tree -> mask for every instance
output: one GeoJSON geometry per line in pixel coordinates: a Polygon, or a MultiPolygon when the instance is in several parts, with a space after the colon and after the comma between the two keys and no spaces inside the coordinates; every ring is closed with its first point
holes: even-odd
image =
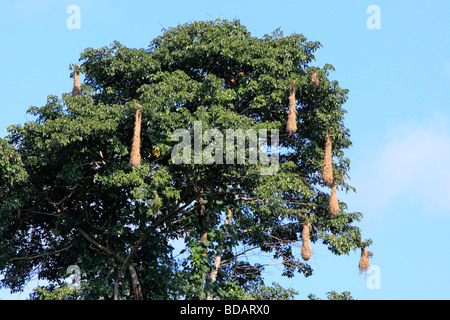
{"type": "Polygon", "coordinates": [[[33,289],[33,293],[30,294],[30,299],[33,300],[78,300],[82,298],[79,290],[74,287],[69,287],[66,285],[62,285],[58,287],[51,285],[47,287],[40,287],[33,289]]]}
{"type": "MultiPolygon", "coordinates": [[[[117,42],[99,49],[88,48],[81,54],[79,67],[74,67],[75,73],[82,72],[86,78],[77,94],[50,95],[44,107],[31,107],[28,111],[36,120],[10,127],[8,136],[0,141],[0,267],[3,277],[1,285],[17,292],[35,274],[51,283],[50,291],[62,285],[68,265],[76,265],[81,269],[82,297],[86,299],[199,299],[273,296],[277,291],[286,299],[293,293],[278,286],[266,287],[263,281],[264,264],[245,258],[249,251],[269,254],[283,266],[283,276],[292,277],[298,273],[309,277],[314,271],[298,252],[300,242],[322,244],[339,256],[371,245],[371,240],[361,240],[361,230],[352,224],[362,219],[361,212],[348,213],[346,203],[338,203],[338,215],[330,215],[330,190],[321,177],[327,136],[331,132],[333,183],[332,190],[355,190],[347,183],[350,161],[343,153],[351,144],[349,131],[343,122],[348,91],[328,79],[332,66],[313,67],[314,53],[321,45],[310,41],[300,34],[285,36],[279,29],[258,39],[237,21],[215,21],[187,23],[170,29],[152,41],[148,49],[130,49],[117,42]],[[239,160],[239,152],[216,141],[198,138],[199,125],[202,132],[220,132],[225,142],[229,132],[278,132],[280,149],[277,170],[264,175],[267,165],[261,158],[251,162],[251,138],[244,140],[244,157],[239,160]],[[174,138],[178,128],[194,141],[194,147],[185,149],[189,161],[177,162],[172,155],[179,142],[174,138]],[[213,150],[234,163],[212,162],[195,148],[195,143],[202,150],[213,150]],[[184,240],[184,248],[179,256],[174,250],[174,240],[184,240]],[[286,127],[288,115],[299,125],[292,131],[286,127]],[[139,157],[136,163],[130,158],[132,153],[139,157]]],[[[275,135],[258,136],[258,143],[274,146],[275,135]]]]}
{"type": "MultiPolygon", "coordinates": [[[[345,291],[340,294],[334,291],[332,291],[327,293],[327,299],[330,300],[356,300],[351,296],[350,292],[345,291]]],[[[309,300],[323,300],[319,298],[318,298],[313,294],[309,294],[308,296],[309,300]]]]}

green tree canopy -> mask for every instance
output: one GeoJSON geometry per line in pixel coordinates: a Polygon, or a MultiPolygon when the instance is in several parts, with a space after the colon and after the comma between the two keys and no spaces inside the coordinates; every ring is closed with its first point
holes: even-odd
{"type": "MultiPolygon", "coordinates": [[[[354,223],[362,219],[362,213],[346,211],[346,203],[339,202],[339,213],[335,216],[329,214],[330,188],[321,180],[327,127],[332,137],[332,164],[337,190],[354,190],[347,184],[350,161],[343,153],[351,144],[349,131],[343,123],[348,91],[340,88],[338,82],[329,80],[330,64],[320,68],[311,65],[320,43],[308,41],[301,33],[284,36],[280,29],[260,38],[254,37],[239,21],[215,21],[187,23],[170,29],[152,41],[147,49],[130,49],[117,42],[99,49],[88,48],[81,54],[79,71],[85,75],[80,95],[49,96],[45,107],[31,107],[28,111],[36,120],[10,127],[8,136],[0,141],[0,253],[1,285],[18,292],[34,274],[54,285],[63,283],[68,265],[76,265],[81,269],[82,296],[87,299],[130,299],[217,298],[222,299],[279,295],[292,298],[292,290],[285,291],[278,285],[266,288],[263,284],[264,264],[244,258],[249,250],[271,255],[283,265],[282,275],[289,277],[299,274],[310,276],[314,271],[299,253],[303,227],[308,224],[310,241],[325,246],[337,256],[370,245],[371,240],[362,240],[361,231],[354,223]],[[179,142],[173,139],[175,130],[183,129],[194,138],[195,122],[201,122],[201,130],[218,129],[225,137],[226,130],[279,130],[279,165],[273,174],[262,174],[265,163],[249,161],[249,147],[243,163],[177,163],[173,161],[172,150],[179,142]],[[129,166],[137,114],[141,116],[139,144],[142,161],[138,167],[129,166]],[[294,87],[297,130],[293,135],[286,130],[291,83],[294,87]],[[181,254],[173,248],[175,242],[185,244],[181,254]]],[[[223,144],[223,156],[235,156],[236,150],[227,150],[223,144]]],[[[193,148],[189,159],[195,159],[196,154],[193,148]]],[[[204,138],[203,149],[211,143],[204,138]]],[[[270,134],[267,143],[274,142],[270,134]]]]}

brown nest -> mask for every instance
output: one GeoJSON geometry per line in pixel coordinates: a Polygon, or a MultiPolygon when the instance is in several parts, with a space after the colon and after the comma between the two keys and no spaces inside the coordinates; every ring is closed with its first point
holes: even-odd
{"type": "Polygon", "coordinates": [[[367,271],[369,269],[370,265],[368,257],[368,251],[366,248],[362,248],[360,261],[359,262],[359,268],[361,272],[367,271]]]}
{"type": "Polygon", "coordinates": [[[319,78],[317,70],[316,72],[315,70],[312,74],[311,78],[311,82],[316,86],[319,86],[319,78]]]}
{"type": "Polygon", "coordinates": [[[304,223],[302,231],[302,249],[301,253],[302,257],[305,261],[308,261],[311,257],[312,252],[310,244],[310,223],[308,222],[304,223]]]}
{"type": "Polygon", "coordinates": [[[293,80],[290,85],[289,88],[290,92],[289,99],[289,111],[287,125],[286,129],[289,134],[290,135],[294,134],[297,130],[297,112],[296,108],[295,91],[295,80],[293,80]]]}
{"type": "Polygon", "coordinates": [[[324,158],[323,162],[322,175],[323,181],[325,185],[330,186],[333,184],[333,178],[332,157],[332,144],[330,130],[328,126],[327,125],[326,132],[326,137],[324,153],[324,158]]]}
{"type": "Polygon", "coordinates": [[[79,68],[78,66],[74,64],[74,69],[73,76],[74,80],[73,84],[72,97],[78,96],[82,93],[81,92],[79,81],[79,68]]]}
{"type": "Polygon", "coordinates": [[[334,180],[333,183],[331,191],[331,195],[329,201],[329,213],[333,216],[337,215],[339,211],[339,203],[337,198],[336,187],[336,183],[334,180]]]}
{"type": "Polygon", "coordinates": [[[135,103],[139,108],[140,109],[136,110],[135,122],[134,131],[130,156],[130,164],[133,168],[137,168],[140,166],[141,162],[141,154],[140,150],[141,142],[141,132],[142,112],[143,108],[140,104],[136,103],[135,103]]]}

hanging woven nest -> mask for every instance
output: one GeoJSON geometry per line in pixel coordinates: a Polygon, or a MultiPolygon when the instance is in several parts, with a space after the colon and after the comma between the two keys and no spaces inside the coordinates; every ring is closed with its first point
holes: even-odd
{"type": "Polygon", "coordinates": [[[316,86],[319,86],[319,76],[317,71],[314,71],[312,74],[311,78],[311,82],[316,86]]]}
{"type": "Polygon", "coordinates": [[[82,93],[81,92],[79,81],[79,66],[75,64],[73,66],[74,70],[73,75],[74,80],[73,84],[72,97],[78,96],[82,93]]]}
{"type": "Polygon", "coordinates": [[[130,164],[132,168],[137,168],[140,166],[141,162],[141,154],[140,150],[141,142],[141,131],[142,113],[143,107],[139,104],[135,102],[135,105],[139,107],[136,111],[134,130],[132,145],[130,156],[130,164]]]}
{"type": "Polygon", "coordinates": [[[289,134],[289,135],[293,135],[297,130],[297,112],[296,108],[295,91],[295,80],[293,80],[290,85],[289,88],[290,93],[289,98],[289,111],[287,125],[286,129],[289,134]]]}
{"type": "Polygon", "coordinates": [[[305,261],[308,261],[311,257],[312,252],[310,244],[310,223],[309,221],[304,223],[302,231],[302,249],[301,253],[302,257],[305,261]]]}
{"type": "Polygon", "coordinates": [[[331,193],[329,201],[329,211],[330,215],[335,216],[339,213],[339,203],[337,197],[337,193],[336,189],[337,189],[335,180],[334,182],[333,180],[333,184],[331,189],[331,193]]]}
{"type": "Polygon", "coordinates": [[[360,261],[359,262],[359,268],[361,272],[367,271],[369,269],[370,265],[368,257],[368,251],[366,248],[362,248],[360,261]]]}
{"type": "Polygon", "coordinates": [[[323,181],[326,186],[331,186],[333,182],[333,178],[332,157],[332,150],[331,131],[327,124],[326,131],[326,136],[324,152],[323,166],[322,171],[322,175],[323,181]]]}

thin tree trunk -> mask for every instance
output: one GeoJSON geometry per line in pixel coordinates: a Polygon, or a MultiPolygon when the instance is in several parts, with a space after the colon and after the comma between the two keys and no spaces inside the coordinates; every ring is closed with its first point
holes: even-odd
{"type": "MultiPolygon", "coordinates": [[[[218,272],[219,267],[220,269],[222,259],[223,243],[223,241],[222,241],[214,261],[214,268],[211,272],[209,277],[209,281],[213,284],[216,280],[216,279],[218,272]]],[[[226,226],[230,224],[231,220],[231,217],[232,213],[230,209],[227,209],[227,217],[224,226],[226,231],[226,226]]],[[[207,295],[207,300],[213,300],[213,298],[211,295],[207,295]]]]}
{"type": "Polygon", "coordinates": [[[203,189],[201,189],[200,194],[198,200],[200,206],[199,219],[200,229],[201,227],[200,234],[200,241],[202,245],[203,246],[205,245],[204,244],[207,239],[207,223],[208,223],[206,214],[205,213],[205,209],[203,193],[203,189]]]}
{"type": "MultiPolygon", "coordinates": [[[[205,213],[204,197],[203,192],[203,188],[200,188],[199,194],[198,199],[198,201],[200,209],[198,215],[198,219],[200,227],[200,245],[203,250],[203,254],[202,254],[205,258],[207,255],[207,248],[206,243],[208,235],[207,234],[207,223],[208,223],[206,214],[205,213]]],[[[197,191],[199,188],[197,187],[196,187],[197,191]]],[[[199,296],[198,299],[202,299],[199,296]]]]}
{"type": "Polygon", "coordinates": [[[122,271],[119,271],[119,274],[115,282],[114,287],[114,300],[118,300],[119,299],[120,289],[120,281],[121,281],[123,276],[122,271]]]}
{"type": "Polygon", "coordinates": [[[129,265],[128,267],[130,274],[132,282],[133,289],[135,296],[135,300],[143,300],[143,295],[142,293],[140,284],[137,273],[135,269],[132,265],[129,265]]]}
{"type": "MultiPolygon", "coordinates": [[[[77,226],[76,230],[81,234],[81,236],[85,239],[98,249],[102,251],[109,256],[113,258],[125,268],[128,266],[128,269],[130,274],[133,287],[134,294],[136,300],[143,300],[143,296],[139,280],[138,275],[134,267],[130,264],[131,256],[136,252],[137,248],[145,238],[145,235],[140,238],[136,244],[134,249],[127,258],[124,258],[113,251],[111,249],[104,246],[99,243],[91,237],[83,230],[77,226]]],[[[116,281],[114,289],[114,298],[118,297],[119,292],[118,281],[116,281]]],[[[120,271],[119,273],[119,279],[120,277],[120,271]]]]}

